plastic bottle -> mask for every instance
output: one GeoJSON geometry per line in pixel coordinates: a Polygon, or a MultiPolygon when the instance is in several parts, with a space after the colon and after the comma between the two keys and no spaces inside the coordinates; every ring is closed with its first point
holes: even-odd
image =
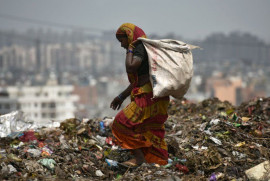
{"type": "Polygon", "coordinates": [[[99,123],[100,127],[100,133],[103,134],[105,133],[105,129],[104,122],[102,121],[99,123]]]}

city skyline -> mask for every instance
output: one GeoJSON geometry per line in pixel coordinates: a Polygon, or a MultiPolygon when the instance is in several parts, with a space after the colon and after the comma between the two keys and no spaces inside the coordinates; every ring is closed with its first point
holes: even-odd
{"type": "MultiPolygon", "coordinates": [[[[55,85],[61,88],[63,86],[68,85],[73,87],[74,93],[80,97],[80,101],[76,102],[76,110],[74,114],[81,117],[97,116],[102,117],[115,115],[115,111],[111,110],[108,103],[127,85],[127,79],[125,75],[123,56],[123,51],[116,42],[106,35],[102,39],[98,38],[83,38],[76,33],[70,36],[59,37],[54,34],[44,34],[40,31],[30,31],[30,35],[41,40],[46,40],[54,38],[56,42],[50,42],[42,43],[42,41],[32,42],[29,47],[29,41],[20,38],[30,36],[27,34],[18,36],[14,33],[9,33],[13,36],[0,39],[0,44],[2,47],[0,50],[0,89],[2,86],[2,103],[5,101],[0,107],[7,112],[16,105],[22,109],[28,109],[28,104],[20,100],[24,100],[23,95],[29,95],[32,91],[21,94],[12,94],[4,91],[9,87],[17,87],[19,91],[24,87],[25,89],[37,87],[41,86],[48,87],[48,81],[52,79],[55,85]]],[[[270,85],[269,80],[270,71],[269,66],[270,46],[262,42],[255,36],[248,34],[236,33],[229,36],[221,34],[213,34],[203,41],[194,44],[203,47],[203,51],[199,50],[194,51],[194,78],[186,97],[191,101],[200,101],[209,97],[217,97],[221,100],[228,100],[234,104],[239,104],[243,101],[248,100],[254,97],[262,97],[269,96],[270,85]],[[209,81],[214,84],[208,84],[209,81]]],[[[46,118],[55,118],[61,114],[34,112],[34,109],[32,116],[46,118]]],[[[45,102],[41,102],[37,107],[44,105],[50,105],[56,97],[48,97],[45,102]]],[[[30,107],[36,107],[34,102],[30,107]]],[[[30,98],[35,101],[36,98],[30,98]]]]}
{"type": "Polygon", "coordinates": [[[141,27],[149,34],[156,34],[165,35],[171,33],[190,39],[202,39],[213,33],[219,32],[227,34],[234,31],[247,32],[253,34],[268,43],[270,42],[270,35],[268,31],[270,28],[270,22],[265,20],[270,14],[268,10],[270,6],[270,2],[265,0],[259,1],[244,0],[236,1],[231,0],[227,1],[220,1],[206,0],[201,2],[189,1],[156,1],[150,0],[145,2],[140,0],[135,4],[129,5],[122,2],[112,2],[107,0],[101,1],[83,1],[77,2],[69,0],[49,1],[35,1],[31,0],[21,1],[8,1],[0,0],[0,22],[0,30],[6,29],[25,30],[31,28],[50,28],[64,30],[68,30],[76,28],[86,30],[89,32],[96,33],[100,31],[108,31],[117,29],[123,22],[131,22],[141,27]]]}
{"type": "MultiPolygon", "coordinates": [[[[186,96],[191,101],[200,101],[209,97],[217,97],[223,100],[230,100],[234,105],[255,97],[270,96],[269,78],[270,74],[269,62],[270,56],[270,35],[268,31],[270,23],[264,20],[270,15],[269,9],[270,3],[264,0],[257,2],[249,0],[229,1],[220,1],[208,0],[196,2],[192,1],[161,1],[153,0],[145,1],[139,0],[134,4],[113,2],[108,0],[98,1],[82,0],[78,2],[69,0],[47,1],[42,0],[8,1],[0,0],[0,84],[4,91],[1,99],[8,101],[0,107],[6,109],[18,104],[23,109],[29,109],[28,103],[21,101],[25,98],[6,93],[5,88],[12,86],[26,87],[45,86],[52,75],[59,86],[68,85],[73,87],[74,93],[80,97],[80,101],[74,103],[76,108],[74,115],[83,117],[116,115],[114,111],[109,108],[109,103],[126,85],[127,81],[124,66],[124,52],[115,37],[115,31],[122,23],[129,22],[136,24],[144,30],[149,38],[158,39],[168,38],[180,40],[203,48],[194,51],[194,79],[186,96]]],[[[57,110],[52,101],[56,97],[50,97],[36,106],[29,106],[33,108],[45,107],[50,104],[53,110],[57,110]]],[[[55,112],[45,113],[32,112],[35,118],[42,117],[56,118],[59,114],[55,112]]]]}

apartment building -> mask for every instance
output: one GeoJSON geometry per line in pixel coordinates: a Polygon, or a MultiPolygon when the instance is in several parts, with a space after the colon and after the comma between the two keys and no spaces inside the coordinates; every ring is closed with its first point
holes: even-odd
{"type": "Polygon", "coordinates": [[[33,47],[31,48],[26,48],[21,46],[15,45],[13,45],[9,47],[3,47],[0,51],[0,71],[17,70],[19,69],[27,71],[32,71],[35,69],[36,57],[35,53],[36,53],[35,49],[33,47]]]}
{"type": "Polygon", "coordinates": [[[62,121],[69,118],[74,118],[77,110],[75,104],[79,99],[78,95],[73,94],[74,86],[70,85],[59,85],[53,81],[49,81],[46,86],[8,86],[5,88],[8,94],[8,95],[1,97],[1,105],[3,113],[7,113],[8,111],[21,110],[31,119],[38,122],[57,121],[62,121]]]}

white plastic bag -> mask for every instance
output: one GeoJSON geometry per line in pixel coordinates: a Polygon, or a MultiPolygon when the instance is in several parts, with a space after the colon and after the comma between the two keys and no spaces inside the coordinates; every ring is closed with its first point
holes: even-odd
{"type": "Polygon", "coordinates": [[[59,127],[60,125],[60,123],[58,122],[54,122],[50,121],[46,122],[36,122],[30,119],[24,112],[20,111],[14,111],[7,114],[3,115],[0,116],[0,137],[6,137],[8,136],[14,138],[18,136],[23,132],[29,130],[29,129],[36,130],[39,128],[46,127],[50,128],[55,127],[59,127]]]}
{"type": "Polygon", "coordinates": [[[11,137],[15,137],[17,136],[22,132],[33,128],[33,122],[26,117],[23,112],[19,111],[13,111],[13,112],[3,115],[0,116],[0,137],[7,137],[9,134],[11,137]]]}
{"type": "Polygon", "coordinates": [[[150,79],[153,89],[153,98],[168,96],[172,96],[178,99],[182,98],[187,91],[189,87],[193,74],[193,59],[192,55],[191,50],[198,47],[191,45],[185,43],[177,40],[166,39],[158,40],[154,40],[143,38],[139,38],[145,46],[148,55],[149,63],[149,69],[150,79]]]}

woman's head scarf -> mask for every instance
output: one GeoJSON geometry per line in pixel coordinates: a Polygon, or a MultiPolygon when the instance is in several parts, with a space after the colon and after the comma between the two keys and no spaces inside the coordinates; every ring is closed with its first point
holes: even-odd
{"type": "Polygon", "coordinates": [[[117,38],[123,36],[127,36],[128,40],[128,43],[131,44],[136,40],[140,37],[147,38],[147,37],[143,30],[137,26],[133,24],[129,23],[125,23],[121,25],[118,29],[116,33],[116,36],[117,38]]]}

